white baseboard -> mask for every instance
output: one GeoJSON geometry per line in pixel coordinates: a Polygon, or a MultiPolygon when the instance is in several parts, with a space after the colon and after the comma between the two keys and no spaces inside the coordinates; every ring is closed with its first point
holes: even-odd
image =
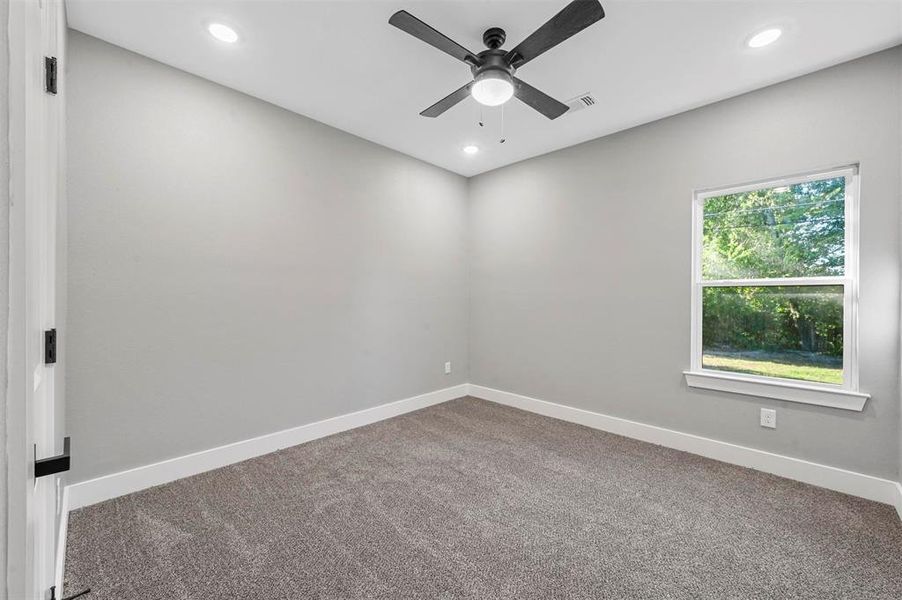
{"type": "MultiPolygon", "coordinates": [[[[282,431],[109,475],[67,486],[64,491],[63,513],[99,502],[266,454],[281,449],[386,419],[467,395],[643,441],[770,473],[798,481],[895,506],[902,519],[902,484],[889,480],[647,424],[566,406],[474,384],[462,384],[433,392],[282,431]]],[[[57,578],[61,583],[63,555],[57,561],[57,578]]],[[[65,519],[60,534],[60,547],[65,548],[65,519]]]]}
{"type": "Polygon", "coordinates": [[[293,428],[218,447],[66,486],[68,497],[68,509],[72,510],[214,469],[232,464],[316,439],[369,424],[467,395],[468,385],[463,384],[293,428]]]}
{"type": "Polygon", "coordinates": [[[486,400],[620,435],[729,463],[762,471],[809,484],[895,506],[902,518],[902,484],[897,482],[725,442],[571,407],[477,385],[469,384],[469,395],[486,400]]]}

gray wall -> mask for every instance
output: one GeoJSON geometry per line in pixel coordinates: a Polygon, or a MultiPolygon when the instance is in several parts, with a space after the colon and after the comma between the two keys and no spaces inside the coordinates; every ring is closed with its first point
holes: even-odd
{"type": "Polygon", "coordinates": [[[356,410],[466,381],[885,477],[898,478],[900,459],[899,320],[902,52],[899,48],[467,180],[73,31],[69,59],[69,311],[67,423],[78,452],[70,483],[356,410]],[[689,360],[690,211],[692,190],[850,163],[862,164],[861,255],[861,385],[874,396],[862,413],[687,389],[681,375],[689,360]],[[778,430],[764,430],[757,425],[759,406],[778,407],[778,430]],[[454,374],[443,375],[444,360],[454,361],[454,374]]]}
{"type": "Polygon", "coordinates": [[[69,282],[67,415],[74,455],[70,483],[295,426],[461,383],[467,382],[467,181],[463,178],[87,36],[70,31],[68,107],[69,282]],[[444,375],[444,361],[453,361],[454,373],[444,375]]]}
{"type": "Polygon", "coordinates": [[[470,382],[897,480],[900,455],[899,324],[900,232],[900,76],[902,49],[897,48],[769,88],[471,178],[471,299],[470,382]],[[852,162],[861,163],[860,387],[874,395],[862,413],[687,389],[681,373],[689,365],[690,325],[691,201],[693,189],[738,183],[852,162]],[[758,426],[758,408],[777,406],[779,428],[769,431],[758,426]]]}
{"type": "Polygon", "coordinates": [[[0,492],[0,597],[6,597],[7,589],[7,495],[9,488],[7,484],[7,437],[6,433],[7,421],[6,417],[7,389],[7,339],[9,296],[9,148],[8,140],[9,112],[9,47],[8,32],[9,4],[8,0],[0,0],[0,366],[0,433],[0,481],[2,485],[0,492]]]}

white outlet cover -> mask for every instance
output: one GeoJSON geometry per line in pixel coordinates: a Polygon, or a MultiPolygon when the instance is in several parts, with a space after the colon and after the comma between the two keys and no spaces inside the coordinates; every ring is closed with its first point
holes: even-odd
{"type": "Polygon", "coordinates": [[[445,363],[445,374],[450,374],[452,370],[451,362],[449,361],[445,363]]]}
{"type": "Polygon", "coordinates": [[[761,408],[760,413],[760,425],[763,427],[772,428],[776,428],[776,409],[771,409],[761,408]]]}

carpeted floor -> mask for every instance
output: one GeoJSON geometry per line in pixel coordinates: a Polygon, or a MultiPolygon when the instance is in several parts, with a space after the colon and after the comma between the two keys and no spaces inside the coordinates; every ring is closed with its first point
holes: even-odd
{"type": "Polygon", "coordinates": [[[166,599],[267,600],[326,598],[441,599],[526,599],[587,598],[902,599],[902,525],[891,507],[474,399],[464,398],[73,512],[70,517],[66,563],[66,594],[92,587],[88,600],[166,599]]]}

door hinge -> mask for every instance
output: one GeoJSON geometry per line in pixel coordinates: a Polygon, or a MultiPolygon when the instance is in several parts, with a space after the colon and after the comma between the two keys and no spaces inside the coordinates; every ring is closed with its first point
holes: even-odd
{"type": "Polygon", "coordinates": [[[55,364],[57,360],[57,333],[55,328],[44,331],[44,364],[55,364]]]}
{"type": "MultiPolygon", "coordinates": [[[[34,469],[34,475],[35,479],[46,476],[70,470],[70,437],[64,437],[63,453],[59,455],[42,459],[38,459],[35,455],[34,469]]],[[[35,447],[35,454],[37,451],[35,447]]]]}
{"type": "Polygon", "coordinates": [[[45,89],[47,93],[55,95],[57,94],[57,57],[44,57],[45,69],[45,89]]]}

